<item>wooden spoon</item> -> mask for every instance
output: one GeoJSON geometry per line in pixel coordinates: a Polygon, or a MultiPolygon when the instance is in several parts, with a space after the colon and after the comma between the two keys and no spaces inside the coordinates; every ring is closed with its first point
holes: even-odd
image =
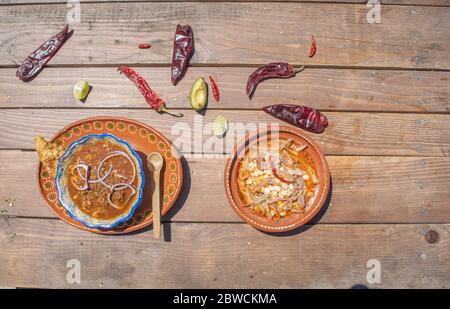
{"type": "Polygon", "coordinates": [[[147,163],[149,170],[153,172],[154,188],[152,199],[152,204],[153,226],[153,239],[159,239],[160,237],[161,226],[160,225],[160,212],[161,214],[160,205],[160,172],[163,166],[164,160],[160,153],[156,152],[153,152],[148,155],[147,159],[147,163]]]}

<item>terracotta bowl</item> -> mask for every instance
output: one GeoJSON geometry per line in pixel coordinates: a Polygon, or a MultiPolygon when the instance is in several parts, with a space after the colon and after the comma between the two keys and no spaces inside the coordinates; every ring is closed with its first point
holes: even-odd
{"type": "Polygon", "coordinates": [[[301,131],[289,127],[281,126],[276,130],[270,130],[247,135],[245,139],[235,147],[230,158],[226,161],[225,171],[224,184],[227,197],[231,206],[240,218],[252,226],[260,230],[273,233],[284,232],[295,229],[305,224],[315,216],[323,206],[328,196],[330,188],[330,174],[327,162],[324,155],[315,142],[301,131]],[[297,143],[304,143],[309,146],[305,149],[311,157],[313,162],[313,166],[319,179],[318,190],[312,202],[302,214],[292,213],[283,218],[276,220],[270,219],[258,214],[254,213],[249,207],[245,207],[240,195],[237,183],[239,162],[244,158],[244,154],[256,143],[260,143],[272,139],[277,139],[291,138],[297,143]]]}

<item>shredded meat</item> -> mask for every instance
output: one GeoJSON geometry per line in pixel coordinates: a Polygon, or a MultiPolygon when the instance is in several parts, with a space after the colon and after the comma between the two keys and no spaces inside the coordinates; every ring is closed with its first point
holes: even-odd
{"type": "Polygon", "coordinates": [[[304,151],[307,146],[302,144],[298,145],[291,139],[282,139],[274,143],[270,143],[269,148],[263,147],[256,149],[251,149],[239,163],[238,178],[237,184],[246,207],[259,214],[268,218],[276,220],[286,216],[290,213],[303,213],[307,207],[309,201],[313,198],[316,186],[319,182],[312,164],[310,158],[304,151]]]}

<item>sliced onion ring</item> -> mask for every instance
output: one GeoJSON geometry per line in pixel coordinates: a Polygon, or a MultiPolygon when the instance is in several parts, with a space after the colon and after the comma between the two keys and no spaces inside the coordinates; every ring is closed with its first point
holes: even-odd
{"type": "MultiPolygon", "coordinates": [[[[96,173],[97,179],[93,180],[90,180],[90,178],[87,182],[90,184],[92,183],[96,183],[100,182],[108,177],[112,170],[112,165],[110,165],[110,167],[108,171],[106,172],[104,176],[100,177],[99,176],[99,169],[97,169],[96,173]]],[[[79,166],[81,165],[84,165],[89,168],[90,168],[87,164],[81,163],[74,167],[74,169],[77,168],[78,173],[80,177],[84,180],[86,180],[88,175],[84,176],[81,174],[79,168],[83,166],[79,166]]]]}
{"type": "MultiPolygon", "coordinates": [[[[98,175],[101,168],[105,161],[112,157],[117,156],[122,156],[126,157],[129,162],[130,162],[133,169],[133,175],[131,180],[127,183],[128,185],[134,182],[136,175],[136,171],[135,166],[129,155],[122,151],[113,151],[103,158],[99,165],[98,166],[98,175]]],[[[104,180],[104,179],[99,178],[100,182],[105,186],[111,189],[112,189],[112,185],[107,184],[104,180]]],[[[122,190],[128,187],[126,185],[125,187],[123,183],[122,186],[117,190],[122,190]]]]}
{"type": "Polygon", "coordinates": [[[72,171],[73,173],[73,170],[77,169],[78,173],[80,176],[80,177],[84,182],[83,188],[82,186],[81,188],[77,187],[74,183],[75,188],[80,191],[84,191],[88,189],[89,187],[87,180],[89,174],[89,170],[90,168],[87,164],[83,163],[79,163],[73,167],[72,171]],[[85,170],[85,176],[83,177],[79,169],[81,168],[85,170]]]}
{"type": "Polygon", "coordinates": [[[114,204],[111,200],[112,195],[114,192],[124,190],[122,189],[116,189],[116,187],[123,186],[126,188],[130,188],[132,191],[130,198],[136,193],[136,189],[135,191],[134,187],[127,183],[119,183],[111,186],[111,191],[108,195],[108,201],[111,206],[117,209],[121,209],[121,208],[114,204]]]}
{"type": "Polygon", "coordinates": [[[136,189],[130,184],[134,182],[136,175],[136,169],[133,161],[128,154],[122,151],[114,151],[107,154],[102,160],[96,169],[96,173],[97,179],[93,180],[89,180],[89,174],[90,166],[83,162],[81,162],[75,165],[72,170],[73,171],[76,169],[80,178],[84,181],[84,185],[81,189],[75,186],[75,188],[80,191],[84,191],[89,188],[89,184],[96,183],[100,183],[109,189],[110,189],[110,193],[108,195],[108,203],[113,207],[117,209],[121,209],[111,201],[112,193],[129,188],[133,191],[129,197],[130,198],[136,193],[136,189]],[[133,175],[131,180],[127,183],[119,183],[112,185],[109,184],[105,181],[112,171],[113,167],[111,163],[109,170],[102,176],[100,176],[100,172],[103,165],[107,160],[115,156],[123,156],[130,162],[133,169],[133,175]],[[85,169],[85,174],[83,175],[79,169],[85,169]]]}

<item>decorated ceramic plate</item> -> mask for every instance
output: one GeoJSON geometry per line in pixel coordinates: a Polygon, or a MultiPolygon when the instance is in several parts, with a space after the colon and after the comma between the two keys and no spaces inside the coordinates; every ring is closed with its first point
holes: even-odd
{"type": "Polygon", "coordinates": [[[183,178],[182,166],[179,154],[171,142],[154,129],[144,124],[129,119],[112,117],[96,117],[78,121],[67,126],[58,132],[50,141],[68,147],[75,142],[90,134],[101,134],[108,133],[128,143],[137,154],[142,162],[142,168],[146,180],[142,200],[130,219],[111,229],[105,229],[88,227],[79,221],[75,221],[58,200],[58,195],[53,177],[43,168],[42,164],[38,164],[38,179],[40,192],[50,208],[56,215],[69,224],[84,230],[102,234],[123,234],[139,230],[152,224],[151,201],[153,186],[151,172],[146,168],[147,164],[146,158],[149,153],[157,151],[163,156],[165,162],[161,180],[162,198],[161,213],[166,214],[176,201],[181,189],[183,178]]]}

